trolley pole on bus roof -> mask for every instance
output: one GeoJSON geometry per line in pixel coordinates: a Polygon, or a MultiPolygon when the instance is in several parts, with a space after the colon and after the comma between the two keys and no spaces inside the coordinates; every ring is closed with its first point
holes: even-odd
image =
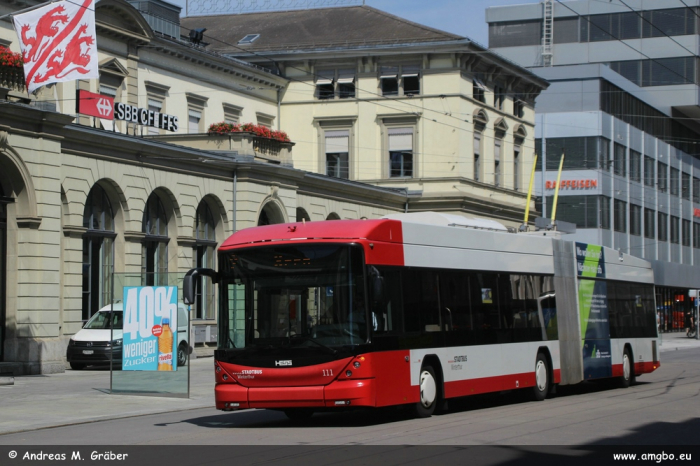
{"type": "Polygon", "coordinates": [[[562,152],[558,171],[554,197],[553,201],[551,223],[553,228],[556,228],[556,213],[560,183],[561,176],[565,155],[564,149],[562,152]]]}
{"type": "Polygon", "coordinates": [[[524,217],[524,221],[520,228],[520,231],[528,231],[528,223],[530,207],[531,199],[535,176],[536,170],[536,166],[538,157],[535,152],[529,185],[527,197],[524,217]]]}

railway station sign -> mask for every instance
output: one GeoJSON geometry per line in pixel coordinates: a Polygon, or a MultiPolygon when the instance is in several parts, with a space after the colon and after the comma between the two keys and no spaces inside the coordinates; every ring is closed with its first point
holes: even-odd
{"type": "Polygon", "coordinates": [[[107,120],[116,120],[125,121],[139,125],[153,127],[173,132],[177,132],[179,127],[178,117],[143,108],[141,108],[120,102],[114,102],[114,98],[107,95],[94,93],[83,90],[77,90],[76,112],[80,114],[91,116],[107,120]]]}
{"type": "Polygon", "coordinates": [[[106,95],[98,94],[83,90],[78,90],[76,102],[77,107],[76,112],[82,114],[104,119],[111,120],[114,118],[114,99],[111,97],[106,95]]]}

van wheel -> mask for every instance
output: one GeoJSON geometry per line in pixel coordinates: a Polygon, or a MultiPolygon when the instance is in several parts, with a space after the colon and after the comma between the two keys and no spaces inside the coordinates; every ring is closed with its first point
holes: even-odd
{"type": "Polygon", "coordinates": [[[184,366],[187,362],[187,355],[188,349],[187,344],[184,342],[178,346],[177,355],[177,366],[179,367],[184,366]]]}
{"type": "Polygon", "coordinates": [[[87,364],[81,363],[75,363],[71,362],[70,365],[71,369],[76,370],[82,370],[86,365],[87,364]]]}
{"type": "Polygon", "coordinates": [[[419,382],[420,394],[420,401],[415,406],[415,412],[418,418],[423,418],[429,417],[434,413],[438,399],[438,390],[437,383],[434,371],[432,367],[426,364],[421,370],[419,382]]]}

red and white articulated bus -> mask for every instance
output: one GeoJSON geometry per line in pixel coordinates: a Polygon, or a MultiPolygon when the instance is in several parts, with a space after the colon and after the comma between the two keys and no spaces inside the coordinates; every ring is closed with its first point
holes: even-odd
{"type": "Polygon", "coordinates": [[[215,352],[216,409],[264,408],[282,410],[292,419],[308,418],[314,411],[413,404],[418,417],[428,417],[451,398],[514,389],[528,389],[535,400],[543,400],[556,384],[567,385],[598,378],[618,378],[622,386],[628,386],[636,376],[659,368],[652,268],[648,262],[609,248],[567,241],[555,232],[513,233],[495,222],[434,213],[397,214],[376,220],[325,221],[269,225],[240,230],[225,241],[218,251],[219,270],[192,269],[184,279],[184,301],[193,303],[200,276],[209,276],[219,285],[218,348],[215,352]]]}

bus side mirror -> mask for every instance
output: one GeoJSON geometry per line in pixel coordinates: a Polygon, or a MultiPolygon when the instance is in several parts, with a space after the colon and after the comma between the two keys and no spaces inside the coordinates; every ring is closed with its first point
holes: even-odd
{"type": "Polygon", "coordinates": [[[195,289],[196,283],[192,275],[186,275],[183,280],[183,300],[184,304],[189,305],[194,304],[195,293],[195,289]]]}
{"type": "Polygon", "coordinates": [[[214,283],[217,283],[219,279],[218,273],[212,269],[206,268],[196,268],[188,271],[183,279],[183,300],[184,304],[189,305],[195,304],[196,290],[197,278],[201,275],[210,277],[214,283]]]}

